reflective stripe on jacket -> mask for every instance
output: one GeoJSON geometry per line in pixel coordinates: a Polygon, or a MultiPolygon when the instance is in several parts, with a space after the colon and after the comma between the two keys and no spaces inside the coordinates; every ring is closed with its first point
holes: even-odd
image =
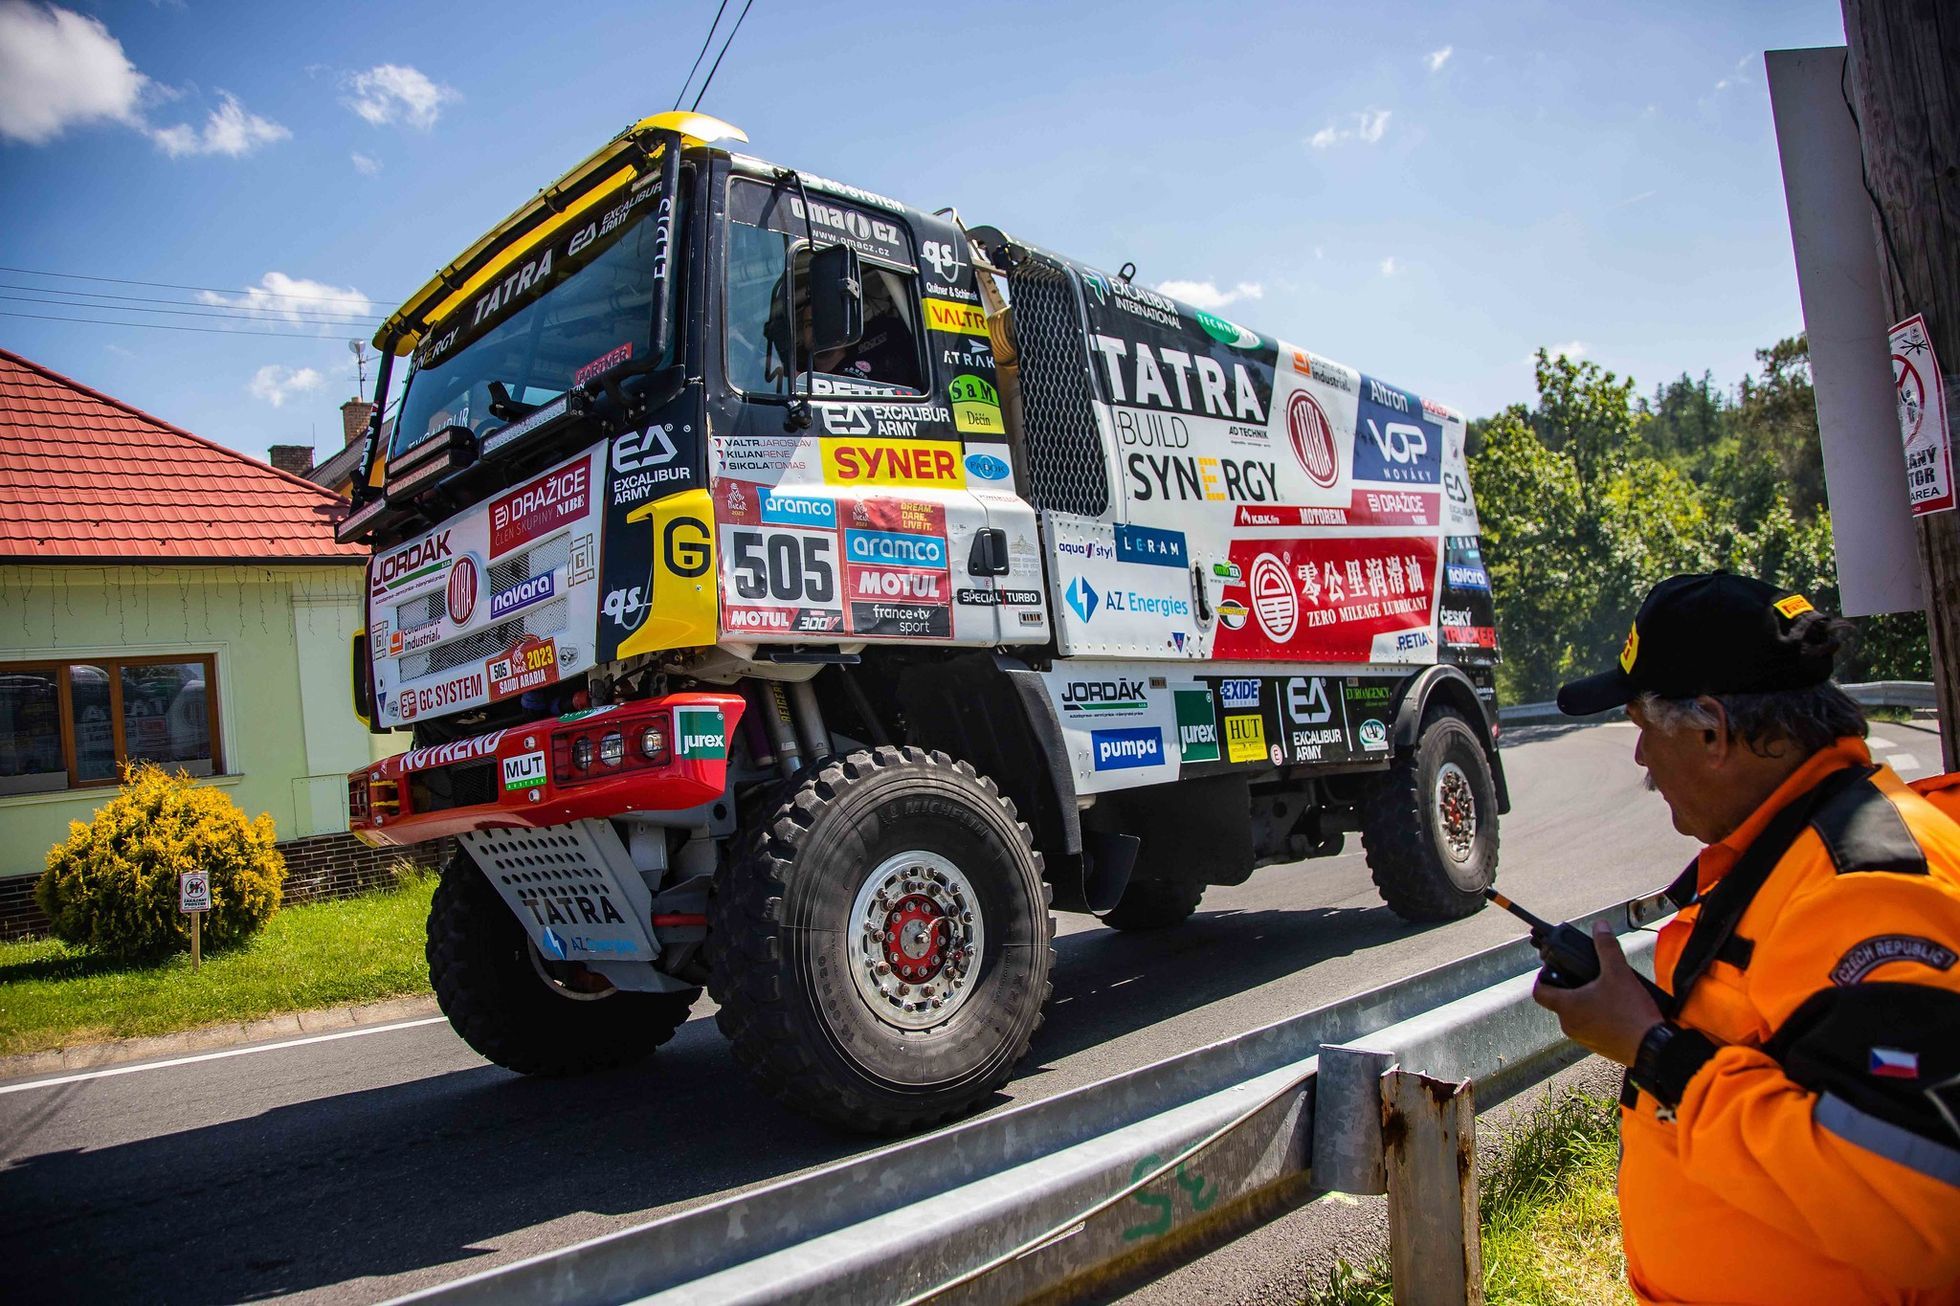
{"type": "MultiPolygon", "coordinates": [[[[1621,1204],[1630,1281],[1642,1301],[1748,1303],[1960,1303],[1960,1119],[1960,964],[1960,828],[1881,766],[1870,780],[1925,858],[1924,874],[1837,866],[1817,828],[1805,828],[1779,861],[1735,927],[1739,947],[1723,950],[1693,987],[1677,1020],[1721,1045],[1692,1074],[1672,1112],[1644,1091],[1622,1110],[1621,1204]]],[[[1871,761],[1863,741],[1846,737],[1807,761],[1730,837],[1702,850],[1696,883],[1705,893],[1777,813],[1837,770],[1871,761]]],[[[1692,905],[1661,930],[1655,953],[1656,975],[1667,988],[1699,909],[1692,905]]]]}

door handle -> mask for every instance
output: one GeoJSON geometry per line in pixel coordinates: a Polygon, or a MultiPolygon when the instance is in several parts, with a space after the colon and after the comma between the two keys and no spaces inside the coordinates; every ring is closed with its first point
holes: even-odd
{"type": "Polygon", "coordinates": [[[983,528],[975,532],[970,551],[968,568],[970,576],[981,577],[1006,576],[1011,571],[1004,529],[997,528],[983,528]]]}

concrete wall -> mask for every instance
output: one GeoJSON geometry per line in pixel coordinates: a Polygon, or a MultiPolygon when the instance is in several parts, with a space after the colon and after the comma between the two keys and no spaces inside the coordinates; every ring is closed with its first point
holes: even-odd
{"type": "MultiPolygon", "coordinates": [[[[0,565],[0,661],[183,653],[214,655],[224,773],[206,781],[229,794],[249,816],[270,812],[282,841],[346,830],[345,772],[408,746],[406,736],[371,736],[351,714],[348,639],[360,620],[362,572],[358,566],[28,566],[0,565]]],[[[65,837],[70,820],[86,820],[109,794],[103,788],[0,796],[0,877],[40,874],[47,848],[65,837]]]]}

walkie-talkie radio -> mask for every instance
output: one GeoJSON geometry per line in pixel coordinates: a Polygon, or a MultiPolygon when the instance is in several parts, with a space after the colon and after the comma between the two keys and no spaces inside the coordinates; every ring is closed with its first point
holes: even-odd
{"type": "MultiPolygon", "coordinates": [[[[1539,977],[1549,986],[1569,989],[1581,987],[1598,978],[1601,971],[1596,948],[1590,936],[1567,921],[1553,926],[1493,888],[1486,888],[1485,895],[1489,900],[1517,917],[1530,927],[1529,939],[1545,963],[1539,977]]],[[[1669,999],[1665,991],[1644,976],[1637,976],[1655,999],[1665,1005],[1669,999]]]]}

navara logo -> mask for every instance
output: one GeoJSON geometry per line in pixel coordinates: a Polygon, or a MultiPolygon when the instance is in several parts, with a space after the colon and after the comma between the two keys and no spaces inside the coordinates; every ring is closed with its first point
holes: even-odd
{"type": "Polygon", "coordinates": [[[1097,681],[1069,681],[1064,685],[1062,699],[1064,711],[1070,714],[1126,714],[1146,711],[1148,706],[1142,681],[1133,679],[1112,679],[1097,681]]]}

